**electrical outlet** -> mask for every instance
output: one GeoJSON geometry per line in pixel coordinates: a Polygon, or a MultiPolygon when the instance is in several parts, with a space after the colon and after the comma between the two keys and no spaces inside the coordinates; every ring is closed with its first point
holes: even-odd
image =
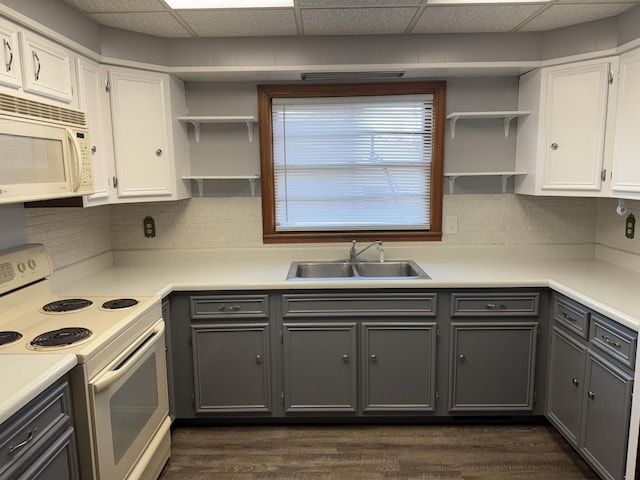
{"type": "Polygon", "coordinates": [[[154,220],[151,216],[146,216],[143,221],[144,233],[145,237],[150,238],[155,237],[156,235],[155,221],[154,220]]]}
{"type": "Polygon", "coordinates": [[[626,238],[630,239],[634,239],[635,227],[635,218],[633,214],[629,214],[626,219],[625,224],[625,234],[626,238]]]}
{"type": "Polygon", "coordinates": [[[456,235],[458,232],[458,221],[457,216],[446,216],[445,219],[445,234],[456,235]]]}

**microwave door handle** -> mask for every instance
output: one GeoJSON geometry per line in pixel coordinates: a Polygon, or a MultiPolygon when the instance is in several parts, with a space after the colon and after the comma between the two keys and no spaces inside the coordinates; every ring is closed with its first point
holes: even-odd
{"type": "Polygon", "coordinates": [[[68,140],[74,151],[74,153],[72,156],[73,166],[72,191],[74,192],[78,190],[80,186],[81,178],[81,151],[80,146],[71,129],[67,128],[66,131],[68,140]]]}
{"type": "Polygon", "coordinates": [[[99,379],[92,383],[95,395],[107,389],[130,370],[133,364],[154,347],[155,341],[158,336],[163,335],[165,329],[164,322],[161,323],[152,328],[151,332],[145,335],[149,335],[137,348],[134,352],[129,352],[122,356],[126,359],[124,365],[117,362],[118,368],[104,373],[99,379]]]}

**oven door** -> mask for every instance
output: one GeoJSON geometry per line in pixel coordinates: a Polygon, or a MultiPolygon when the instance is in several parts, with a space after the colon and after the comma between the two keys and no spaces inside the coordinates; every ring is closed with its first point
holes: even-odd
{"type": "Polygon", "coordinates": [[[161,318],[157,323],[143,334],[104,370],[89,382],[89,388],[92,398],[92,411],[98,471],[98,478],[104,480],[125,479],[147,447],[158,433],[159,428],[168,416],[168,401],[164,333],[164,323],[161,318]]]}

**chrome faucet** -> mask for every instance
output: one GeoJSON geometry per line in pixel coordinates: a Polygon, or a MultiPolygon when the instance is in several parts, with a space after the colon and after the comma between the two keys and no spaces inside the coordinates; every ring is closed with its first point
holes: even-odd
{"type": "MultiPolygon", "coordinates": [[[[349,253],[349,262],[355,262],[358,256],[376,244],[380,250],[383,243],[382,241],[375,241],[370,244],[358,252],[356,249],[356,240],[352,240],[352,244],[349,253]]],[[[382,255],[381,253],[381,258],[383,258],[382,255]]]]}

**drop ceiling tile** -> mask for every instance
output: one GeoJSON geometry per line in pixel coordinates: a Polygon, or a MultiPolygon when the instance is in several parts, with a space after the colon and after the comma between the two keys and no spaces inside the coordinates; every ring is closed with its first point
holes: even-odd
{"type": "Polygon", "coordinates": [[[416,12],[417,7],[409,8],[372,8],[366,9],[362,8],[336,9],[302,9],[302,16],[304,32],[307,35],[334,35],[347,34],[351,35],[368,34],[403,34],[416,12]]]}
{"type": "Polygon", "coordinates": [[[221,10],[217,11],[203,10],[179,11],[180,17],[200,36],[204,37],[213,36],[225,37],[242,36],[262,36],[297,35],[297,29],[293,9],[246,9],[244,10],[221,10]]]}
{"type": "Polygon", "coordinates": [[[116,28],[133,31],[156,36],[172,38],[187,37],[191,36],[169,12],[161,13],[151,13],[106,13],[90,14],[89,16],[97,22],[104,25],[116,28]]]}
{"type": "Polygon", "coordinates": [[[618,3],[614,4],[571,4],[551,5],[539,15],[534,18],[519,29],[519,31],[544,31],[592,21],[618,15],[624,11],[633,7],[633,5],[626,3],[618,3]]]}
{"type": "Polygon", "coordinates": [[[414,6],[418,6],[422,4],[422,0],[299,0],[297,4],[301,7],[332,8],[355,7],[377,7],[414,6]]]}
{"type": "Polygon", "coordinates": [[[533,14],[541,9],[540,5],[474,5],[470,6],[427,6],[410,33],[455,33],[488,32],[506,32],[510,31],[533,14]]]}
{"type": "Polygon", "coordinates": [[[125,12],[160,12],[168,10],[162,0],[65,0],[65,2],[77,8],[86,13],[102,13],[125,12]]]}

